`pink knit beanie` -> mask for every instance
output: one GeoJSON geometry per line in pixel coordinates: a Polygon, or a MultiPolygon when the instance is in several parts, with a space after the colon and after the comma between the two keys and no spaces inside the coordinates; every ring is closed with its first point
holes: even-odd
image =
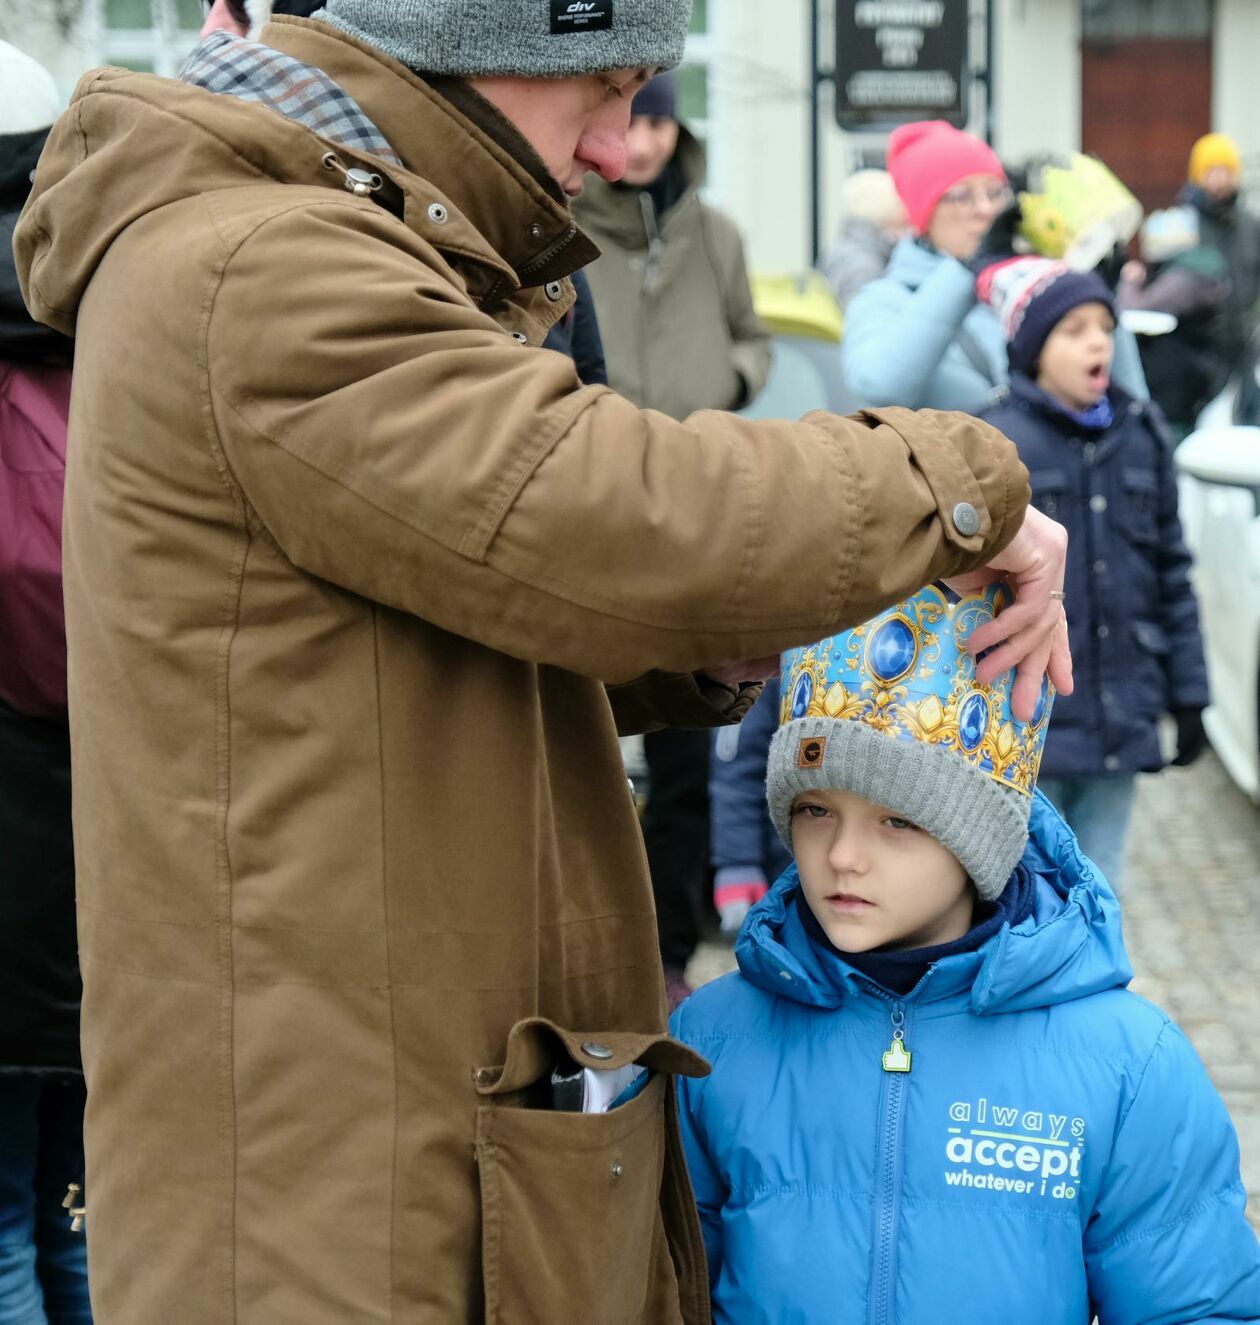
{"type": "Polygon", "coordinates": [[[973,175],[984,174],[1006,180],[1005,171],[993,150],[976,136],[954,128],[944,121],[934,120],[913,123],[899,127],[890,136],[886,164],[906,209],[911,225],[920,233],[925,232],[940,198],[959,181],[973,175]]]}

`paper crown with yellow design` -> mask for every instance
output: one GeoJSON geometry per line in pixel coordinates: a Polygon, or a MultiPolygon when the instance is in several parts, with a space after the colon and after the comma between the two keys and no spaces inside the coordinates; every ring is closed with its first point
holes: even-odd
{"type": "Polygon", "coordinates": [[[935,584],[852,630],[782,655],[780,726],[772,743],[767,776],[767,793],[772,819],[790,847],[790,810],[796,795],[814,789],[848,790],[905,817],[941,841],[964,864],[983,899],[1000,895],[1027,842],[1027,824],[1054,693],[1046,681],[1033,720],[1024,724],[1011,709],[1012,671],[987,684],[978,682],[966,640],[1013,600],[1009,588],[999,584],[963,597],[935,584]]]}

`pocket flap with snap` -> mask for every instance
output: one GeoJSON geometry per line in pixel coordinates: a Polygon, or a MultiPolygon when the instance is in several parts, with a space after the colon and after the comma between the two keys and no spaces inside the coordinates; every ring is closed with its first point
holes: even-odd
{"type": "Polygon", "coordinates": [[[474,1075],[475,1087],[483,1095],[499,1095],[525,1089],[551,1070],[560,1047],[580,1066],[604,1071],[638,1063],[652,1071],[676,1076],[703,1077],[711,1070],[704,1058],[665,1032],[647,1033],[620,1031],[595,1032],[564,1030],[546,1018],[532,1018],[516,1023],[509,1034],[505,1063],[500,1067],[482,1068],[474,1075]]]}

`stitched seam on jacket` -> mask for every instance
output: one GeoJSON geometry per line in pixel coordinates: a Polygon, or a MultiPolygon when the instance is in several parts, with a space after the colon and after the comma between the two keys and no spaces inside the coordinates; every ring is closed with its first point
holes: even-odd
{"type": "Polygon", "coordinates": [[[856,465],[845,441],[832,437],[821,425],[811,424],[817,433],[828,441],[827,455],[840,473],[840,497],[842,508],[837,515],[843,522],[844,553],[837,559],[829,601],[829,613],[837,623],[842,619],[844,605],[851,594],[861,548],[865,545],[867,524],[870,513],[863,499],[856,465]]]}
{"type": "Polygon", "coordinates": [[[1234,1197],[1247,1194],[1241,1181],[1234,1181],[1231,1185],[1200,1201],[1179,1217],[1156,1226],[1122,1234],[1100,1243],[1086,1243],[1083,1250],[1090,1255],[1160,1237],[1183,1226],[1215,1207],[1234,1197]]]}

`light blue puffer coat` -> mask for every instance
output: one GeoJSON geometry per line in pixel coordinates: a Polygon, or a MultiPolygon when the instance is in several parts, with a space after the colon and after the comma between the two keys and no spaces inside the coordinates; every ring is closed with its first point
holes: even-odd
{"type": "Polygon", "coordinates": [[[1038,795],[1026,863],[1038,874],[1035,913],[973,953],[943,959],[904,1000],[886,994],[807,938],[793,901],[800,883],[791,869],[750,915],[738,944],[739,971],[701,989],[675,1012],[674,1032],[713,1061],[711,1077],[679,1083],[684,1136],[707,1243],[716,1320],[736,1325],[1085,1325],[1095,1312],[1101,1325],[1183,1325],[1187,1322],[1260,1321],[1260,1249],[1244,1218],[1237,1141],[1224,1107],[1188,1041],[1166,1015],[1124,988],[1130,977],[1116,902],[1049,803],[1038,795]],[[912,1070],[886,1074],[881,1060],[901,1019],[912,1070]]]}
{"type": "MultiPolygon", "coordinates": [[[[885,275],[862,288],[846,309],[843,362],[847,387],[862,406],[897,405],[981,413],[1008,382],[1007,354],[1001,324],[989,305],[976,303],[975,276],[958,261],[928,248],[914,238],[903,238],[894,249],[885,275]]],[[[1117,334],[1114,378],[1130,395],[1143,400],[1149,396],[1133,336],[1122,330],[1117,334]]]]}

